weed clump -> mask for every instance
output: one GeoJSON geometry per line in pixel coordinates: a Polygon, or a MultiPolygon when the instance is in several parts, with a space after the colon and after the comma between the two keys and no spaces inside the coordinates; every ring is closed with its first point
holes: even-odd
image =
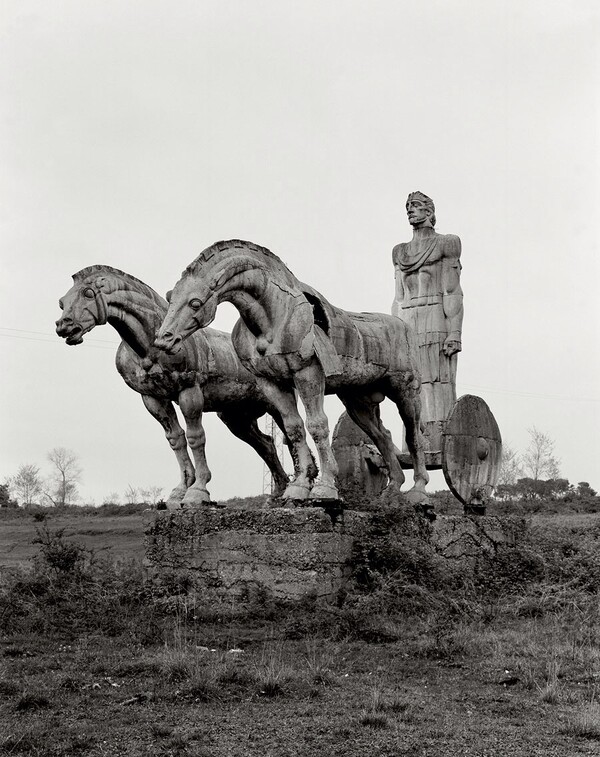
{"type": "Polygon", "coordinates": [[[25,712],[37,710],[48,707],[50,704],[48,697],[43,694],[27,692],[22,695],[15,704],[15,709],[19,712],[25,712]]]}
{"type": "Polygon", "coordinates": [[[596,702],[590,702],[576,715],[568,720],[567,724],[561,728],[560,732],[566,735],[593,740],[600,740],[600,708],[596,702]]]}
{"type": "Polygon", "coordinates": [[[0,627],[8,634],[40,634],[46,636],[74,637],[90,631],[111,637],[127,634],[137,639],[154,639],[158,636],[157,621],[149,601],[152,591],[138,563],[116,563],[106,558],[100,558],[80,545],[65,539],[63,530],[51,531],[45,522],[37,531],[36,543],[41,547],[31,569],[17,571],[0,585],[0,627]]]}

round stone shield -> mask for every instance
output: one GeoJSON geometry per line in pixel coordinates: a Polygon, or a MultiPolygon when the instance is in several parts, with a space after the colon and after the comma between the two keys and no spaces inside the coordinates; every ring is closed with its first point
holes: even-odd
{"type": "Polygon", "coordinates": [[[454,495],[464,504],[483,504],[491,495],[499,477],[502,449],[502,442],[499,428],[488,406],[481,398],[471,395],[463,395],[456,403],[446,423],[442,439],[442,467],[446,482],[454,495]]]}

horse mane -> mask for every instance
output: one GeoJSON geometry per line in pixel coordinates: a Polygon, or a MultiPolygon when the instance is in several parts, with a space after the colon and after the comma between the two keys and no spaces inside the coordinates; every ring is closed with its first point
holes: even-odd
{"type": "Polygon", "coordinates": [[[187,266],[182,275],[193,275],[199,272],[199,268],[209,260],[216,253],[228,250],[235,251],[236,249],[250,254],[257,259],[258,262],[263,262],[264,258],[282,267],[289,275],[294,276],[291,272],[279,257],[268,249],[255,243],[238,239],[219,241],[211,245],[201,252],[194,261],[187,266]]]}
{"type": "Polygon", "coordinates": [[[109,265],[98,264],[84,268],[72,275],[74,283],[80,283],[95,275],[112,275],[124,279],[130,284],[135,291],[149,295],[157,303],[164,305],[164,300],[154,289],[144,282],[132,275],[109,265]]]}

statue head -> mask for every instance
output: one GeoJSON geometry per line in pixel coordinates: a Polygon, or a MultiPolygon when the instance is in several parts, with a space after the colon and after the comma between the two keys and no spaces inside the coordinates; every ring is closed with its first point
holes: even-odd
{"type": "Polygon", "coordinates": [[[108,314],[106,296],[111,290],[111,283],[109,278],[101,275],[101,266],[91,266],[73,275],[74,284],[71,288],[59,301],[59,307],[63,312],[60,318],[56,322],[56,333],[69,345],[77,345],[83,342],[83,336],[96,326],[106,324],[108,314]]]}
{"type": "Polygon", "coordinates": [[[414,227],[435,227],[436,222],[434,202],[430,198],[418,190],[409,194],[406,203],[406,207],[409,223],[414,227]]]}

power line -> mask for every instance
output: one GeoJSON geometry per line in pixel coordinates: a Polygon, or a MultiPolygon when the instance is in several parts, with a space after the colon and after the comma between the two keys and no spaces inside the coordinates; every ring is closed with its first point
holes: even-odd
{"type": "MultiPolygon", "coordinates": [[[[32,334],[44,336],[48,336],[53,337],[54,340],[58,337],[55,333],[34,331],[30,330],[19,329],[10,327],[0,327],[0,329],[7,331],[11,331],[18,332],[24,334],[32,334]]],[[[87,338],[86,341],[91,341],[103,343],[108,344],[112,344],[118,347],[118,343],[113,340],[106,340],[95,338],[87,338]]]]}
{"type": "MultiPolygon", "coordinates": [[[[31,337],[23,335],[11,334],[6,334],[0,333],[0,337],[4,337],[24,340],[27,341],[32,341],[50,343],[54,344],[58,346],[60,342],[58,338],[51,339],[49,338],[31,337]]],[[[87,340],[82,344],[86,347],[94,349],[113,350],[111,347],[105,347],[98,344],[89,344],[87,340]]],[[[114,343],[114,348],[118,347],[118,344],[114,343]]]]}
{"type": "MultiPolygon", "coordinates": [[[[600,398],[591,398],[571,396],[564,396],[534,393],[517,390],[503,389],[462,383],[458,382],[460,386],[467,390],[471,389],[475,390],[526,398],[550,400],[551,401],[568,401],[590,403],[596,403],[600,402],[600,398]]],[[[9,327],[0,327],[0,337],[6,337],[26,340],[31,341],[50,342],[55,344],[59,343],[58,338],[49,332],[42,332],[20,329],[9,327]],[[1,331],[6,331],[19,332],[14,334],[3,334],[1,331]],[[37,336],[26,336],[30,334],[51,338],[42,339],[37,336]]],[[[110,349],[107,347],[101,347],[102,344],[111,345],[113,349],[119,347],[119,342],[88,337],[86,337],[83,344],[89,347],[99,349],[110,349]]]]}
{"type": "Polygon", "coordinates": [[[590,398],[570,396],[563,396],[542,394],[519,391],[520,390],[507,390],[496,388],[459,383],[459,385],[467,389],[471,388],[480,391],[484,391],[497,394],[503,394],[528,398],[533,398],[557,401],[570,401],[594,403],[600,402],[600,398],[590,398]]]}

